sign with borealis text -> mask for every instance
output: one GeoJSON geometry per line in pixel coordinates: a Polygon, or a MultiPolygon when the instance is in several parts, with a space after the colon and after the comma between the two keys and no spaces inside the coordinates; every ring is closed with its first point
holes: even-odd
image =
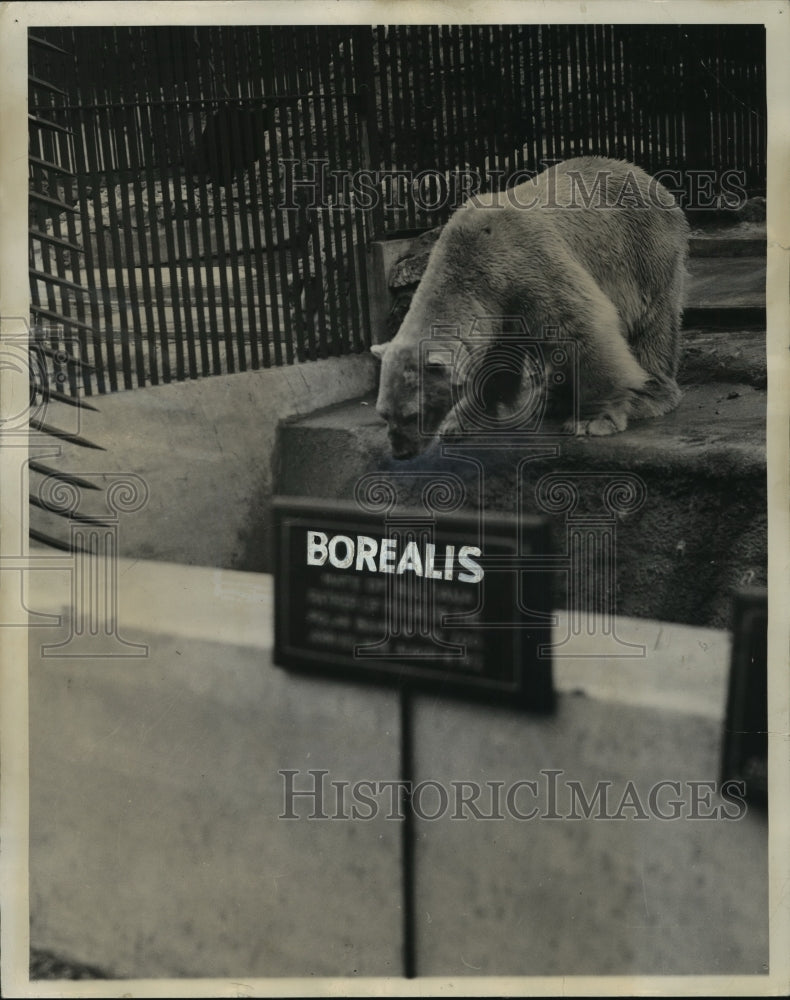
{"type": "Polygon", "coordinates": [[[548,555],[549,535],[546,521],[538,518],[517,528],[511,518],[487,518],[483,525],[478,518],[454,514],[429,517],[419,511],[382,515],[359,510],[355,505],[280,498],[274,502],[276,542],[275,591],[275,662],[288,668],[361,681],[407,685],[444,694],[483,700],[502,700],[523,708],[544,712],[554,706],[550,656],[539,648],[550,642],[550,575],[535,557],[548,555]]]}

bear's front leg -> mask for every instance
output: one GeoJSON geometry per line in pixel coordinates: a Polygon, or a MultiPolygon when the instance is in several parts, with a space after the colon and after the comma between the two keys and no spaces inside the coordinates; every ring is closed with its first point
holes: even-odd
{"type": "Polygon", "coordinates": [[[442,421],[438,429],[437,435],[440,440],[446,437],[455,438],[467,434],[473,415],[465,398],[454,405],[442,421]]]}

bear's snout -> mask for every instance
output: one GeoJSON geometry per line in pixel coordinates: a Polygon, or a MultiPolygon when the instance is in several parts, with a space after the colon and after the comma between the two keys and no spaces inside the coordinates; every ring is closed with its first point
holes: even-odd
{"type": "Polygon", "coordinates": [[[410,458],[418,454],[421,449],[418,414],[402,417],[398,417],[380,395],[375,408],[379,417],[388,424],[388,439],[393,457],[400,460],[410,458]]]}
{"type": "Polygon", "coordinates": [[[413,426],[400,427],[390,423],[388,429],[388,437],[392,454],[394,458],[401,460],[413,457],[421,451],[421,444],[416,421],[413,426]]]}
{"type": "Polygon", "coordinates": [[[396,435],[390,434],[389,439],[393,458],[400,460],[406,460],[415,457],[418,453],[418,449],[412,442],[402,439],[396,435]]]}

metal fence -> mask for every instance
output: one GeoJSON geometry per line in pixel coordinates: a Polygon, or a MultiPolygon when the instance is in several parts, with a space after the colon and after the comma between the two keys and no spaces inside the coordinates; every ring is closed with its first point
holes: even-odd
{"type": "Polygon", "coordinates": [[[765,186],[765,40],[762,26],[433,25],[397,26],[36,29],[31,44],[31,287],[35,317],[62,326],[78,340],[83,361],[70,383],[73,392],[103,392],[363,350],[371,339],[365,249],[372,238],[444,223],[454,204],[458,176],[478,175],[484,188],[507,185],[518,171],[535,171],[548,160],[593,153],[626,158],[650,170],[742,169],[749,192],[765,186]]]}
{"type": "MultiPolygon", "coordinates": [[[[389,169],[402,168],[418,171],[430,167],[449,173],[467,167],[490,179],[490,187],[503,186],[521,171],[537,171],[544,163],[580,155],[602,155],[631,160],[651,173],[678,169],[684,179],[692,171],[742,171],[747,191],[764,192],[766,172],[765,36],[763,26],[497,25],[490,26],[440,26],[376,30],[377,101],[380,111],[381,159],[389,169]]],[[[420,212],[412,195],[400,224],[419,225],[443,222],[446,212],[420,212]]]]}

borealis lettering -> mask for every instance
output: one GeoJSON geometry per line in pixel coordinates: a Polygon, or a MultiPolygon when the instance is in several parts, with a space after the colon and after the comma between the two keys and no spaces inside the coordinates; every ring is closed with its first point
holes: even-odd
{"type": "Polygon", "coordinates": [[[477,583],[484,577],[484,571],[475,558],[481,556],[481,549],[476,546],[464,545],[457,547],[452,544],[440,546],[430,543],[419,544],[415,541],[405,541],[392,537],[379,539],[365,535],[352,536],[340,534],[329,536],[324,532],[316,530],[306,530],[306,553],[307,565],[322,566],[327,563],[336,568],[399,575],[409,572],[428,579],[477,583]]]}

